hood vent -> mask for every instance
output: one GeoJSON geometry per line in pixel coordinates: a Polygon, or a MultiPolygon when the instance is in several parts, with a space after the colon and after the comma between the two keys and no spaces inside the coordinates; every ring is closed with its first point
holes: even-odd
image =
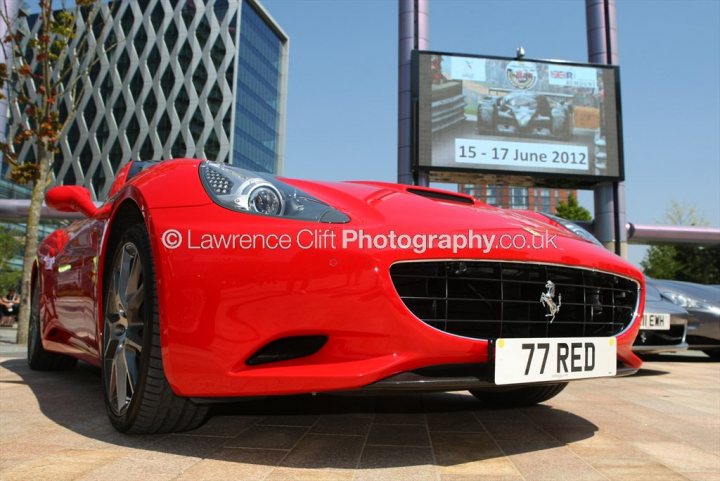
{"type": "Polygon", "coordinates": [[[435,200],[458,203],[466,205],[474,205],[475,201],[472,197],[460,194],[455,194],[448,192],[434,190],[415,188],[407,188],[407,192],[435,200]]]}

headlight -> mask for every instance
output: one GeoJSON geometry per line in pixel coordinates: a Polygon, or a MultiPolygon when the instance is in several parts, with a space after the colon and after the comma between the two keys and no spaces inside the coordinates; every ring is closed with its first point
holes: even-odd
{"type": "Polygon", "coordinates": [[[200,164],[199,170],[202,184],[215,203],[232,210],[268,216],[308,220],[327,223],[345,223],[350,221],[348,216],[312,196],[278,180],[270,175],[253,172],[219,163],[205,161],[200,164]]]}
{"type": "Polygon", "coordinates": [[[697,299],[692,298],[675,291],[660,288],[660,291],[663,297],[677,305],[678,305],[684,308],[700,309],[709,310],[714,312],[720,314],[720,307],[708,303],[697,299]]]}
{"type": "Polygon", "coordinates": [[[589,232],[585,229],[574,223],[566,219],[556,216],[548,214],[543,214],[547,217],[560,224],[568,230],[577,236],[596,245],[604,248],[604,246],[589,232]]]}

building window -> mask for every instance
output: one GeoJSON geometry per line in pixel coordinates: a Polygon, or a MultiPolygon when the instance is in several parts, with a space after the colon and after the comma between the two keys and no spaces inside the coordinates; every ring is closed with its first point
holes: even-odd
{"type": "Polygon", "coordinates": [[[549,189],[544,188],[540,190],[540,201],[539,206],[536,207],[536,210],[539,210],[544,213],[551,213],[551,198],[549,189]]]}
{"type": "Polygon", "coordinates": [[[515,209],[528,209],[528,189],[525,187],[510,187],[510,200],[509,207],[515,209]]]}
{"type": "Polygon", "coordinates": [[[486,188],[486,204],[497,206],[498,204],[498,186],[488,185],[486,188]]]}

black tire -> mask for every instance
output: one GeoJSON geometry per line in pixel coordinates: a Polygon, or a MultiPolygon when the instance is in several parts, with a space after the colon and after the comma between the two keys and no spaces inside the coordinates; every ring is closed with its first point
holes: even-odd
{"type": "Polygon", "coordinates": [[[702,351],[712,359],[712,360],[716,360],[720,361],[720,349],[707,349],[702,351]]]}
{"type": "Polygon", "coordinates": [[[494,407],[514,407],[529,406],[544,402],[556,396],[567,386],[567,382],[563,383],[523,387],[515,389],[501,391],[491,390],[486,391],[480,390],[472,390],[469,392],[484,403],[494,407]]]}
{"type": "Polygon", "coordinates": [[[57,370],[69,370],[74,368],[77,363],[77,359],[66,355],[50,352],[44,349],[41,338],[40,313],[40,286],[36,284],[32,291],[27,350],[27,362],[30,368],[34,370],[44,371],[57,370]]]}
{"type": "Polygon", "coordinates": [[[207,417],[208,407],[195,404],[191,400],[175,396],[164,374],[161,353],[157,290],[150,244],[146,228],[143,224],[137,224],[127,229],[113,249],[110,265],[104,278],[103,303],[102,382],[107,414],[114,427],[123,433],[162,433],[186,431],[200,426],[207,417]]]}

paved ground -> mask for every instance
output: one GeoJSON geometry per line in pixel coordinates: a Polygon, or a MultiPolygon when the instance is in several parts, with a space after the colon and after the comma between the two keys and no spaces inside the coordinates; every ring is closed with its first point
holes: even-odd
{"type": "Polygon", "coordinates": [[[0,480],[163,480],[339,480],[440,481],[591,480],[720,480],[720,365],[699,354],[653,357],[638,376],[577,382],[545,405],[525,409],[495,410],[484,408],[467,393],[438,394],[395,397],[301,396],[250,402],[221,407],[204,427],[182,435],[126,436],[113,431],[105,417],[98,370],[82,364],[72,372],[40,373],[28,370],[21,349],[1,341],[15,334],[6,329],[0,335],[0,480]]]}

